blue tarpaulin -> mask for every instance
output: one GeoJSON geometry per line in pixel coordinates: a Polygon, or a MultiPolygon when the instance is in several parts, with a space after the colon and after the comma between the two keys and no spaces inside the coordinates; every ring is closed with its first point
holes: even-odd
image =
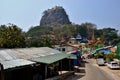
{"type": "Polygon", "coordinates": [[[76,59],[74,59],[73,65],[76,66],[78,66],[78,60],[76,59]]]}
{"type": "Polygon", "coordinates": [[[101,52],[105,54],[111,53],[110,52],[110,50],[108,49],[104,49],[106,50],[102,50],[98,51],[101,52]]]}

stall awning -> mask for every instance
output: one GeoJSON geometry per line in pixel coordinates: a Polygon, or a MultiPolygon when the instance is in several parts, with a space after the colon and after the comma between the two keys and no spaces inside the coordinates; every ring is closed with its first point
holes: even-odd
{"type": "Polygon", "coordinates": [[[46,64],[50,64],[63,59],[66,58],[71,57],[71,54],[62,53],[58,53],[60,54],[57,54],[45,56],[40,57],[36,58],[30,59],[32,61],[46,64]]]}

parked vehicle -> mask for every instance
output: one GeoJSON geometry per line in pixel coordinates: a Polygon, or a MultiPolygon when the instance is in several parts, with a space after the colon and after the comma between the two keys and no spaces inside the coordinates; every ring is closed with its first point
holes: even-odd
{"type": "Polygon", "coordinates": [[[98,66],[105,65],[103,58],[98,58],[97,60],[97,64],[100,65],[98,66]]]}
{"type": "Polygon", "coordinates": [[[118,63],[114,61],[107,63],[107,66],[112,69],[119,69],[120,67],[118,63]]]}

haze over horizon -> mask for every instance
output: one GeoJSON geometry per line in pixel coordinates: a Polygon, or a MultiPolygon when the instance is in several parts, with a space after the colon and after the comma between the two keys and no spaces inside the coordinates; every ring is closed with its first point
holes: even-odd
{"type": "Polygon", "coordinates": [[[44,10],[50,9],[55,6],[61,6],[65,9],[67,14],[68,14],[69,18],[72,23],[79,24],[83,23],[88,22],[96,24],[99,29],[106,27],[112,27],[118,29],[116,30],[120,30],[120,4],[119,6],[120,0],[91,0],[93,1],[87,0],[78,0],[74,1],[66,0],[1,0],[0,3],[0,25],[5,24],[11,23],[14,24],[19,25],[17,26],[24,30],[22,31],[28,31],[31,26],[36,26],[40,24],[40,20],[42,16],[44,10]]]}

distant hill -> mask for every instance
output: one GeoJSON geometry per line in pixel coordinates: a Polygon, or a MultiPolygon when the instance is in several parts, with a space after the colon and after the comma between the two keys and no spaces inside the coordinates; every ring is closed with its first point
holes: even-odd
{"type": "Polygon", "coordinates": [[[51,9],[45,10],[43,13],[43,15],[40,22],[40,26],[49,26],[53,27],[59,25],[57,26],[67,24],[71,24],[70,20],[69,20],[68,16],[65,11],[64,8],[60,7],[61,6],[57,6],[51,9]]]}

